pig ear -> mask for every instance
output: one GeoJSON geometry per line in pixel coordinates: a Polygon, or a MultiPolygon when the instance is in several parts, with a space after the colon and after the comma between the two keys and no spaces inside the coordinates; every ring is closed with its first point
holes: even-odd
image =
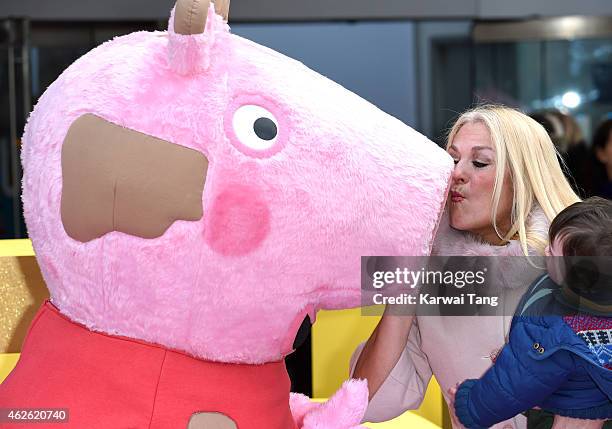
{"type": "Polygon", "coordinates": [[[212,5],[210,0],[178,0],[175,7],[171,13],[168,29],[169,38],[168,51],[169,66],[178,73],[184,75],[200,73],[208,69],[210,62],[211,53],[215,45],[224,35],[229,33],[229,28],[225,21],[229,13],[229,0],[218,0],[212,5]]]}
{"type": "Polygon", "coordinates": [[[206,25],[208,11],[210,4],[210,0],[178,0],[175,6],[173,23],[175,33],[183,35],[189,35],[200,34],[204,32],[206,25]]]}

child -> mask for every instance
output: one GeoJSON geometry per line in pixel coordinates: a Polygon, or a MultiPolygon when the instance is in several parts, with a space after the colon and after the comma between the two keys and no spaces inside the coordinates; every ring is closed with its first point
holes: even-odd
{"type": "Polygon", "coordinates": [[[609,271],[612,252],[612,202],[599,198],[593,198],[568,206],[555,218],[550,226],[547,253],[547,273],[537,280],[523,297],[511,326],[509,340],[490,369],[478,380],[466,380],[456,389],[451,389],[450,394],[454,396],[454,418],[467,428],[485,428],[537,406],[556,415],[554,427],[602,427],[604,420],[612,418],[612,278],[594,269],[607,259],[609,271]],[[598,258],[584,258],[576,264],[575,257],[593,256],[598,258]]]}

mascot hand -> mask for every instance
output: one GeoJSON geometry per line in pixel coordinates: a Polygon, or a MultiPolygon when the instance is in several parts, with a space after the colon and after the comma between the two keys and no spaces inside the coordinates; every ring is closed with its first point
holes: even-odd
{"type": "Polygon", "coordinates": [[[290,397],[290,406],[295,423],[299,429],[367,429],[359,424],[364,416],[368,402],[368,389],[366,380],[347,380],[342,386],[327,402],[321,403],[311,402],[307,396],[292,393],[290,397]]]}

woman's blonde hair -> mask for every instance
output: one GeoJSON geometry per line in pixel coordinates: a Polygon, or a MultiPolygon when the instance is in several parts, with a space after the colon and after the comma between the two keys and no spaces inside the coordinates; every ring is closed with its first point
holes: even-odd
{"type": "Polygon", "coordinates": [[[548,231],[533,225],[528,225],[527,220],[535,203],[539,204],[549,222],[563,209],[580,200],[563,174],[555,147],[545,129],[537,122],[523,113],[508,107],[493,105],[484,105],[472,109],[462,114],[454,124],[448,136],[449,147],[460,128],[467,123],[482,123],[488,129],[496,155],[496,173],[492,199],[493,201],[492,223],[499,237],[506,242],[518,235],[523,252],[527,255],[530,248],[542,255],[547,244],[548,231]],[[513,199],[510,230],[502,236],[497,228],[496,219],[506,167],[509,167],[513,188],[513,199]]]}

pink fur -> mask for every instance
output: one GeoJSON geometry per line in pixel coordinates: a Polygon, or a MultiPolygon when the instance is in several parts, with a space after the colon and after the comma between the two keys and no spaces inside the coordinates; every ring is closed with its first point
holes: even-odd
{"type": "Polygon", "coordinates": [[[269,233],[270,225],[270,210],[259,189],[255,187],[244,185],[234,185],[226,188],[219,194],[211,205],[210,214],[210,220],[205,229],[205,240],[211,248],[225,256],[239,256],[244,255],[256,249],[269,233]]]}
{"type": "Polygon", "coordinates": [[[302,394],[296,393],[290,393],[290,398],[289,403],[292,415],[295,423],[298,428],[302,428],[305,416],[312,412],[314,410],[318,408],[321,404],[313,401],[307,396],[302,394]]]}
{"type": "Polygon", "coordinates": [[[321,404],[311,402],[307,396],[291,393],[290,400],[291,411],[297,426],[301,429],[349,429],[366,428],[359,425],[364,416],[368,401],[368,394],[367,381],[352,379],[344,382],[340,389],[326,402],[321,404]]]}
{"type": "Polygon", "coordinates": [[[222,18],[214,12],[214,8],[210,7],[208,15],[205,30],[203,34],[187,35],[177,34],[174,29],[175,8],[172,9],[168,27],[168,62],[171,68],[180,75],[191,75],[201,73],[205,71],[209,68],[212,53],[216,44],[223,45],[229,28],[222,18]]]}
{"type": "MultiPolygon", "coordinates": [[[[433,254],[443,256],[493,256],[488,260],[489,278],[496,278],[501,288],[514,289],[523,288],[532,282],[537,276],[537,272],[545,266],[544,261],[538,259],[535,249],[528,249],[529,261],[525,260],[523,251],[519,240],[512,240],[504,246],[497,246],[485,243],[472,234],[455,230],[449,226],[448,213],[445,212],[441,221],[439,229],[434,243],[433,254]]],[[[545,238],[548,232],[549,221],[540,206],[535,204],[527,220],[527,229],[545,238]]]]}
{"type": "Polygon", "coordinates": [[[138,32],[104,43],[75,62],[44,93],[30,117],[23,139],[23,196],[26,222],[53,302],[66,316],[95,330],[156,343],[204,359],[227,362],[258,363],[279,360],[289,352],[295,333],[295,317],[313,309],[351,307],[360,305],[360,256],[365,255],[429,255],[453,164],[448,154],[417,132],[342,87],[281,54],[234,35],[211,10],[205,35],[183,36],[168,32],[138,32]],[[60,218],[62,184],[61,147],[69,127],[79,116],[91,112],[113,123],[200,151],[208,157],[209,165],[202,201],[205,216],[199,221],[176,221],[160,238],[148,240],[114,231],[86,244],[67,237],[60,218]],[[279,122],[279,139],[272,149],[255,153],[241,142],[228,124],[237,108],[248,102],[270,110],[279,122]]]}
{"type": "MultiPolygon", "coordinates": [[[[504,246],[493,246],[483,242],[473,235],[462,231],[455,230],[449,226],[448,212],[445,212],[441,220],[433,248],[433,253],[438,255],[449,256],[524,256],[519,240],[514,240],[504,246]]],[[[542,236],[547,237],[549,222],[541,208],[536,204],[532,210],[527,220],[527,229],[533,231],[542,236]]],[[[531,254],[533,249],[529,249],[531,254]]]]}

